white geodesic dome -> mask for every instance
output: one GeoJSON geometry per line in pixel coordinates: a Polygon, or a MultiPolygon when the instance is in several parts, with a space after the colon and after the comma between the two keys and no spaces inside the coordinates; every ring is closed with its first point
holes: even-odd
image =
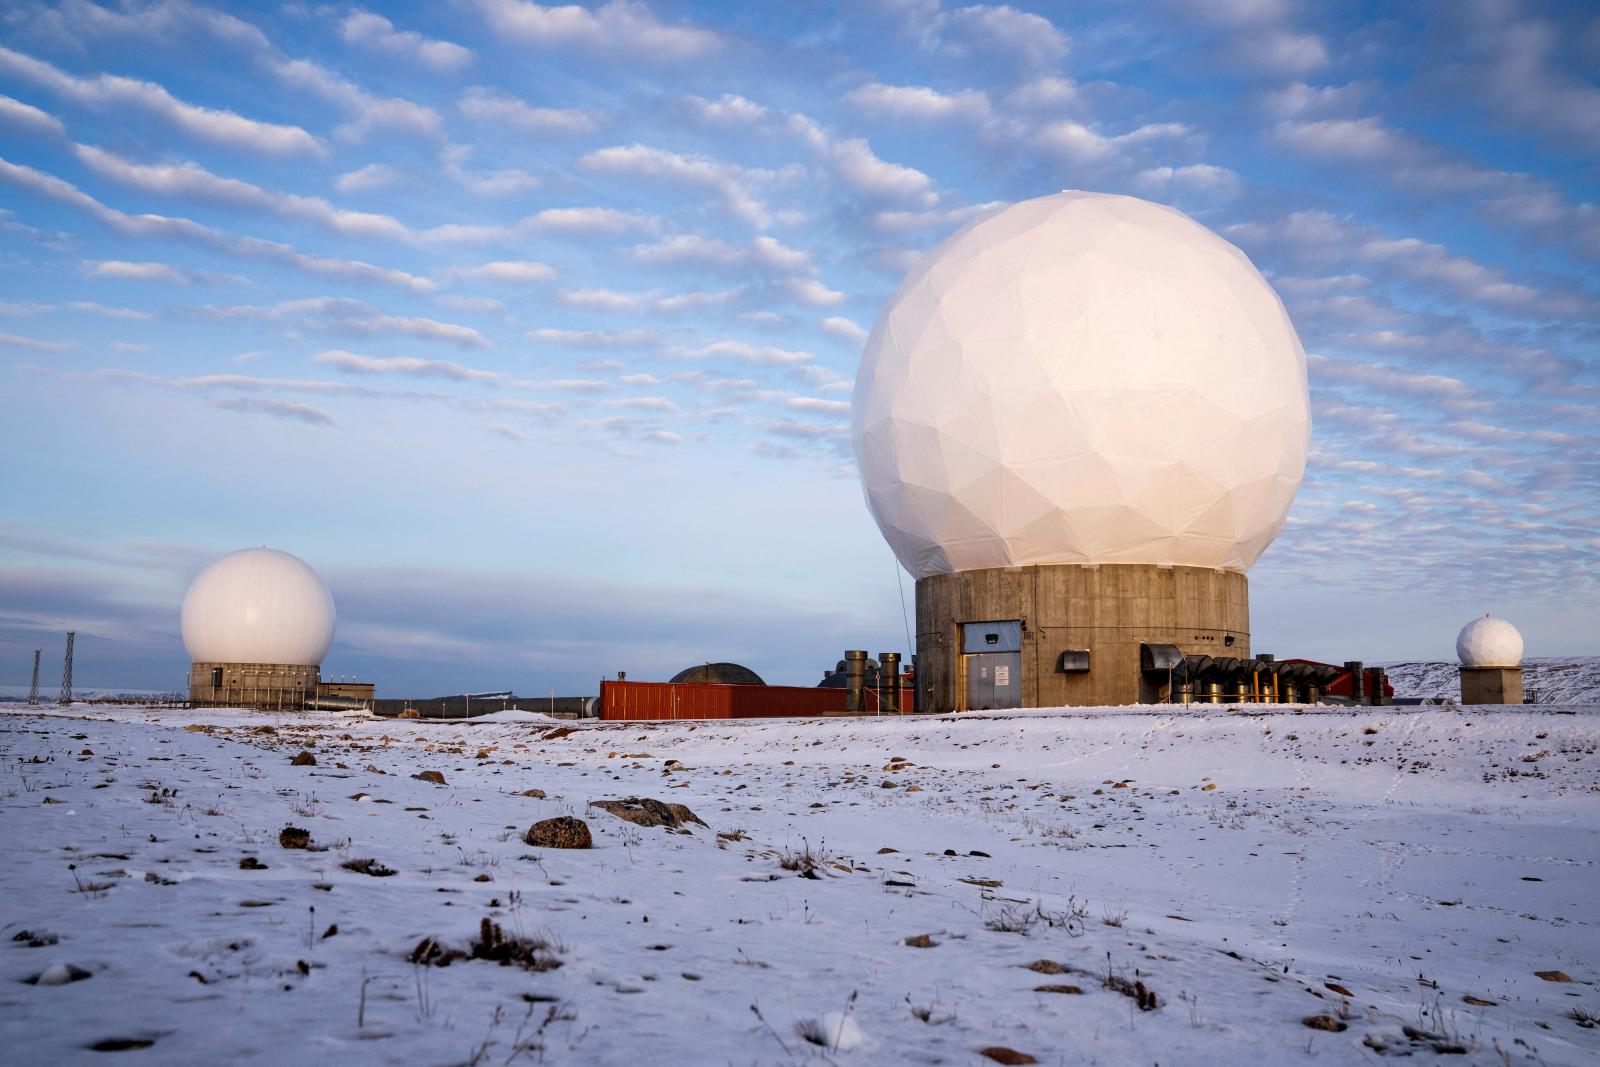
{"type": "Polygon", "coordinates": [[[181,607],[181,633],[190,658],[196,663],[253,663],[281,665],[320,666],[332,642],[336,613],[331,595],[319,577],[304,561],[287,553],[263,547],[232,552],[209,565],[193,580],[181,607]]]}
{"type": "Polygon", "coordinates": [[[1460,632],[1456,641],[1456,651],[1461,664],[1468,667],[1514,667],[1520,665],[1524,648],[1523,638],[1515,626],[1506,620],[1488,614],[1467,623],[1460,632]]]}
{"type": "Polygon", "coordinates": [[[853,442],[870,510],[902,564],[916,577],[966,570],[1039,564],[1150,563],[1247,570],[1281,529],[1302,477],[1310,427],[1305,355],[1279,298],[1241,251],[1174,209],[1123,196],[1070,191],[1017,204],[967,224],[914,267],[880,314],[862,357],[853,398],[853,442]]]}

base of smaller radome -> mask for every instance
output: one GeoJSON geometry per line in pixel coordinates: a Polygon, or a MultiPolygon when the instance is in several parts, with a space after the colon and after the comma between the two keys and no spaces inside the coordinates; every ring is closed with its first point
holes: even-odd
{"type": "Polygon", "coordinates": [[[1461,666],[1460,671],[1461,703],[1465,705],[1502,704],[1520,704],[1524,703],[1523,672],[1521,667],[1473,667],[1461,666]]]}

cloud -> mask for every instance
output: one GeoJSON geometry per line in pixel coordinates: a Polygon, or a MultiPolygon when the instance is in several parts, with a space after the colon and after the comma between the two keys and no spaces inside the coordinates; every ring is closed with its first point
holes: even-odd
{"type": "Polygon", "coordinates": [[[138,164],[101,148],[81,144],[73,146],[78,159],[100,176],[147,193],[187,200],[203,200],[313,223],[341,236],[401,240],[411,237],[408,227],[390,216],[337,208],[321,198],[274,192],[242,180],[220,177],[194,163],[162,164],[138,164]]]}
{"type": "Polygon", "coordinates": [[[684,98],[692,115],[703,123],[714,126],[737,126],[757,123],[769,113],[767,108],[744,97],[733,93],[723,93],[717,100],[713,101],[693,95],[684,98]]]}
{"type": "Polygon", "coordinates": [[[640,230],[649,230],[656,227],[657,222],[653,217],[640,213],[600,207],[546,208],[522,222],[532,230],[576,236],[614,235],[640,230]]]}
{"type": "Polygon", "coordinates": [[[1197,138],[1192,128],[1182,123],[1148,123],[1120,135],[1105,135],[1079,122],[1063,120],[1043,126],[1035,136],[1035,143],[1049,154],[1066,162],[1081,165],[1126,165],[1155,148],[1188,150],[1196,144],[1197,138]]]}
{"type": "Polygon", "coordinates": [[[831,316],[821,320],[820,325],[825,332],[855,347],[864,344],[868,336],[868,332],[855,322],[847,318],[836,316],[831,316]]]}
{"type": "Polygon", "coordinates": [[[374,133],[397,133],[430,138],[438,137],[442,131],[442,119],[433,109],[405,99],[377,97],[350,81],[309,60],[289,58],[273,49],[261,57],[270,73],[283,83],[297,90],[310,93],[344,110],[351,117],[334,132],[341,139],[354,142],[362,141],[374,133]]]}
{"type": "Polygon", "coordinates": [[[1002,67],[1044,68],[1059,63],[1068,51],[1068,38],[1047,18],[1006,5],[978,4],[946,9],[936,0],[912,0],[898,4],[903,31],[926,51],[964,59],[986,58],[999,61],[1002,67]]]}
{"type": "Polygon", "coordinates": [[[485,429],[497,435],[516,442],[524,442],[529,439],[528,435],[520,430],[508,424],[500,422],[492,422],[483,424],[485,429]]]}
{"type": "Polygon", "coordinates": [[[63,351],[72,347],[72,341],[52,341],[39,339],[7,333],[0,333],[0,347],[22,349],[41,352],[52,352],[63,351]]]}
{"type": "Polygon", "coordinates": [[[85,79],[68,74],[53,65],[0,45],[0,70],[90,108],[125,107],[153,115],[192,137],[211,144],[271,155],[323,155],[326,149],[320,142],[302,127],[256,121],[229,111],[199,106],[180,101],[158,84],[107,74],[85,79]]]}
{"type": "Polygon", "coordinates": [[[1346,361],[1308,353],[1306,363],[1314,381],[1361,386],[1382,394],[1399,393],[1415,396],[1443,404],[1454,410],[1476,409],[1482,406],[1477,389],[1460,379],[1442,375],[1415,373],[1380,363],[1346,361]]]}
{"type": "Polygon", "coordinates": [[[1046,112],[1058,114],[1079,104],[1083,98],[1081,87],[1068,79],[1053,74],[1028,80],[1007,95],[1006,102],[1012,109],[1030,112],[1046,112]]]}
{"type": "Polygon", "coordinates": [[[1324,117],[1349,111],[1361,106],[1378,91],[1376,85],[1368,81],[1351,82],[1341,86],[1311,86],[1299,80],[1264,91],[1258,98],[1263,111],[1280,118],[1324,117]]]}
{"type": "Polygon", "coordinates": [[[675,413],[681,410],[678,405],[665,397],[653,396],[631,396],[611,399],[605,402],[608,406],[623,407],[644,411],[649,411],[667,414],[675,413]]]}
{"type": "Polygon", "coordinates": [[[265,415],[277,418],[293,420],[316,426],[331,426],[335,424],[333,417],[321,409],[303,403],[256,397],[212,397],[208,401],[212,406],[229,411],[265,415]]]}
{"type": "Polygon", "coordinates": [[[341,36],[345,43],[364,48],[423,67],[438,73],[456,73],[473,63],[473,53],[468,49],[452,43],[428,38],[412,31],[398,31],[386,17],[358,9],[348,14],[340,24],[341,36]]]}
{"type": "Polygon", "coordinates": [[[206,280],[202,275],[170,264],[155,262],[135,262],[115,260],[104,260],[87,263],[89,277],[142,281],[155,281],[181,285],[189,285],[206,280]]]}
{"type": "Polygon", "coordinates": [[[808,252],[788,247],[769,235],[756,236],[747,246],[738,246],[722,240],[697,234],[679,234],[648,245],[637,245],[629,250],[630,256],[640,262],[655,265],[692,265],[719,269],[752,270],[781,277],[793,275],[813,275],[817,268],[808,252]]]}
{"type": "Polygon", "coordinates": [[[109,306],[95,302],[76,300],[57,304],[35,303],[0,302],[0,316],[18,316],[55,313],[64,311],[85,314],[95,314],[113,318],[142,321],[148,321],[154,317],[153,313],[143,310],[109,306]]]}
{"type": "Polygon", "coordinates": [[[779,282],[779,288],[794,300],[809,307],[818,308],[832,307],[846,300],[845,294],[828,288],[816,279],[810,278],[789,278],[779,282]]]}
{"type": "Polygon", "coordinates": [[[848,414],[852,408],[849,402],[829,400],[811,397],[793,397],[785,401],[785,407],[791,410],[804,413],[827,414],[848,414]]]}
{"type": "Polygon", "coordinates": [[[553,280],[557,275],[557,271],[547,264],[531,261],[495,261],[459,271],[462,276],[476,280],[503,284],[522,285],[541,283],[553,280]]]}
{"type": "Polygon", "coordinates": [[[766,206],[748,187],[757,174],[742,167],[701,156],[689,156],[639,144],[603,148],[579,158],[578,166],[589,172],[646,181],[662,181],[713,193],[722,201],[730,214],[753,227],[764,228],[768,220],[766,206]]]}
{"type": "MultiPolygon", "coordinates": [[[[71,5],[71,24],[62,34],[75,43],[88,33],[139,37],[155,47],[181,42],[189,48],[210,48],[216,42],[243,53],[283,86],[313,95],[343,110],[349,119],[334,131],[339,139],[357,141],[377,131],[435,137],[442,131],[439,116],[431,109],[408,100],[377,97],[312,60],[291,57],[279,50],[259,27],[225,12],[175,0],[114,10],[86,2],[71,5]],[[207,39],[202,45],[186,40],[197,33],[207,39]]],[[[319,152],[324,150],[321,143],[312,139],[319,152]]]]}
{"type": "Polygon", "coordinates": [[[340,193],[355,194],[377,190],[393,184],[397,177],[396,171],[384,164],[373,163],[343,174],[335,181],[335,187],[340,193]]]}
{"type": "Polygon", "coordinates": [[[1176,0],[1165,0],[1164,6],[1178,17],[1219,32],[1222,38],[1221,58],[1235,66],[1272,75],[1302,75],[1329,65],[1330,59],[1326,42],[1318,35],[1299,31],[1291,24],[1297,5],[1277,0],[1224,0],[1198,5],[1176,0]]]}
{"type": "Polygon", "coordinates": [[[751,363],[776,366],[792,366],[811,362],[815,359],[812,354],[802,351],[788,350],[772,346],[759,346],[733,340],[721,340],[706,345],[686,354],[703,358],[730,358],[751,363]]]}
{"type": "Polygon", "coordinates": [[[687,309],[725,304],[744,293],[743,287],[728,290],[714,291],[694,291],[679,293],[664,293],[658,290],[643,292],[627,292],[600,288],[561,290],[556,294],[559,301],[568,306],[601,311],[626,312],[675,312],[687,309]]]}
{"type": "Polygon", "coordinates": [[[1381,165],[1385,173],[1401,186],[1427,192],[1460,193],[1482,188],[1498,179],[1494,173],[1462,162],[1450,160],[1418,138],[1387,126],[1377,117],[1368,116],[1356,118],[1338,118],[1309,121],[1283,121],[1274,130],[1275,139],[1299,153],[1318,159],[1348,164],[1381,165]]]}
{"type": "Polygon", "coordinates": [[[662,335],[654,331],[636,330],[610,331],[576,330],[541,328],[529,331],[525,335],[528,339],[550,344],[579,349],[636,348],[656,348],[662,343],[662,335]]]}
{"type": "Polygon", "coordinates": [[[1469,55],[1453,74],[1460,87],[1486,101],[1492,111],[1517,132],[1532,130],[1562,149],[1577,149],[1592,156],[1600,155],[1600,87],[1592,81],[1593,53],[1576,48],[1577,72],[1562,62],[1562,46],[1572,44],[1570,32],[1550,21],[1525,14],[1522,5],[1480,3],[1449,8],[1469,55]]]}
{"type": "Polygon", "coordinates": [[[291,322],[296,328],[354,336],[402,335],[416,339],[450,344],[463,348],[487,348],[490,341],[477,330],[467,326],[420,317],[393,315],[358,300],[338,297],[313,297],[286,301],[270,307],[247,305],[195,309],[195,314],[216,320],[277,320],[291,322]]]}
{"type": "Polygon", "coordinates": [[[1407,191],[1447,197],[1473,196],[1480,215],[1545,240],[1566,242],[1581,255],[1600,262],[1600,209],[1590,204],[1568,205],[1550,182],[1525,173],[1499,170],[1454,157],[1420,137],[1388,126],[1375,116],[1301,122],[1285,121],[1276,125],[1274,137],[1300,154],[1338,167],[1366,172],[1407,191]]]}
{"type": "Polygon", "coordinates": [[[585,110],[536,107],[508,94],[480,86],[468,89],[458,103],[458,108],[465,117],[476,122],[494,122],[525,133],[540,134],[589,132],[598,125],[598,117],[585,110]]]}
{"type": "Polygon", "coordinates": [[[773,419],[765,422],[764,427],[768,432],[781,437],[808,441],[837,440],[849,435],[849,426],[845,424],[823,424],[786,419],[773,419]]]}
{"type": "Polygon", "coordinates": [[[0,95],[0,125],[38,135],[65,136],[65,128],[61,122],[53,116],[33,106],[14,99],[8,96],[0,95]]]}
{"type": "Polygon", "coordinates": [[[895,210],[875,212],[868,221],[873,230],[888,234],[905,234],[933,228],[949,229],[966,222],[980,215],[995,211],[1007,205],[1004,201],[992,201],[987,203],[921,211],[909,211],[895,210]]]}
{"type": "Polygon", "coordinates": [[[872,83],[853,90],[845,95],[844,102],[864,115],[922,122],[960,121],[981,122],[990,118],[991,110],[987,95],[980,91],[970,90],[949,94],[924,86],[898,86],[872,83]]]}
{"type": "Polygon", "coordinates": [[[651,302],[651,298],[641,294],[622,292],[604,289],[592,288],[593,289],[561,290],[557,297],[564,303],[570,306],[602,311],[641,311],[651,302]]]}
{"type": "Polygon", "coordinates": [[[1455,301],[1493,311],[1542,319],[1572,319],[1587,321],[1600,314],[1600,300],[1586,291],[1572,288],[1543,290],[1510,279],[1503,270],[1451,252],[1443,246],[1411,237],[1393,238],[1374,228],[1355,225],[1326,211],[1309,210],[1291,213],[1273,221],[1240,223],[1223,228],[1226,236],[1249,245],[1278,249],[1295,261],[1312,264],[1325,269],[1343,263],[1361,263],[1393,279],[1415,284],[1455,301]]]}
{"type": "Polygon", "coordinates": [[[1227,168],[1209,164],[1192,164],[1187,166],[1149,168],[1139,172],[1134,179],[1142,190],[1157,195],[1204,197],[1208,202],[1237,198],[1243,190],[1243,182],[1237,173],[1227,168]]]}
{"type": "Polygon", "coordinates": [[[717,33],[694,27],[661,23],[644,3],[614,0],[591,10],[577,5],[546,6],[521,0],[477,0],[475,7],[497,34],[512,42],[553,50],[578,49],[610,59],[624,58],[652,63],[676,63],[707,59],[723,49],[723,41],[717,33]]]}
{"type": "Polygon", "coordinates": [[[423,231],[419,236],[424,240],[438,243],[475,244],[509,240],[538,233],[580,238],[594,238],[634,232],[650,232],[659,228],[659,221],[650,215],[600,207],[545,209],[510,224],[446,224],[423,231]]]}
{"type": "Polygon", "coordinates": [[[416,291],[432,289],[432,281],[392,269],[363,262],[302,252],[288,245],[258,238],[239,236],[180,217],[151,214],[130,215],[108,207],[61,178],[0,158],[0,180],[78,209],[119,235],[138,238],[154,237],[192,241],[242,257],[277,262],[312,275],[376,282],[416,291]]]}
{"type": "Polygon", "coordinates": [[[1408,280],[1429,284],[1462,300],[1496,310],[1536,317],[1586,319],[1600,318],[1600,298],[1584,293],[1566,293],[1543,291],[1508,279],[1503,271],[1450,252],[1442,246],[1414,238],[1368,240],[1360,246],[1360,254],[1367,260],[1389,266],[1394,273],[1408,280]]]}
{"type": "Polygon", "coordinates": [[[313,361],[349,373],[368,375],[393,374],[443,378],[455,381],[498,381],[501,376],[495,372],[468,367],[451,361],[427,360],[409,356],[375,357],[356,354],[341,350],[326,350],[314,356],[313,361]]]}
{"type": "Polygon", "coordinates": [[[808,117],[797,114],[790,118],[789,129],[827,162],[834,177],[844,188],[868,200],[902,202],[921,209],[931,208],[938,200],[933,181],[927,174],[913,168],[887,162],[878,157],[865,139],[837,139],[808,117]]]}
{"type": "Polygon", "coordinates": [[[483,196],[498,197],[518,194],[538,187],[541,183],[538,176],[519,168],[503,168],[485,171],[469,169],[466,165],[474,152],[473,147],[464,145],[447,145],[441,154],[441,167],[446,174],[474,193],[483,196]]]}

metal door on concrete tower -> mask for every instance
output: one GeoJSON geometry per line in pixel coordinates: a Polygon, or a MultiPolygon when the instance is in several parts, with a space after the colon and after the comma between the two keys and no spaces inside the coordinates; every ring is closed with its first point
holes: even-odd
{"type": "Polygon", "coordinates": [[[969,623],[963,623],[962,647],[966,689],[964,707],[969,710],[1021,707],[1021,622],[1013,620],[969,623]]]}

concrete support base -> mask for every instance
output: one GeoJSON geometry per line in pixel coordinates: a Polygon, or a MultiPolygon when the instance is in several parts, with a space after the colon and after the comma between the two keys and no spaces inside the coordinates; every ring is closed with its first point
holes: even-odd
{"type": "Polygon", "coordinates": [[[1473,667],[1461,666],[1460,671],[1461,702],[1465,705],[1500,704],[1522,704],[1524,700],[1522,667],[1473,667]]]}
{"type": "Polygon", "coordinates": [[[244,663],[192,663],[190,675],[190,700],[192,704],[222,707],[245,707],[266,710],[299,709],[316,694],[320,679],[320,667],[315,665],[287,665],[244,663]]]}
{"type": "Polygon", "coordinates": [[[1145,643],[1176,645],[1183,655],[1250,657],[1248,583],[1244,573],[1192,567],[1127,564],[1057,565],[982,570],[926,577],[917,582],[917,711],[946,712],[984,706],[970,701],[968,670],[983,671],[986,666],[963,651],[963,623],[1020,621],[1020,687],[1014,691],[1015,707],[1115,705],[1162,701],[1169,697],[1166,679],[1147,677],[1140,670],[1140,647],[1145,643]],[[1087,652],[1087,670],[1061,671],[1062,652],[1087,652]]]}

